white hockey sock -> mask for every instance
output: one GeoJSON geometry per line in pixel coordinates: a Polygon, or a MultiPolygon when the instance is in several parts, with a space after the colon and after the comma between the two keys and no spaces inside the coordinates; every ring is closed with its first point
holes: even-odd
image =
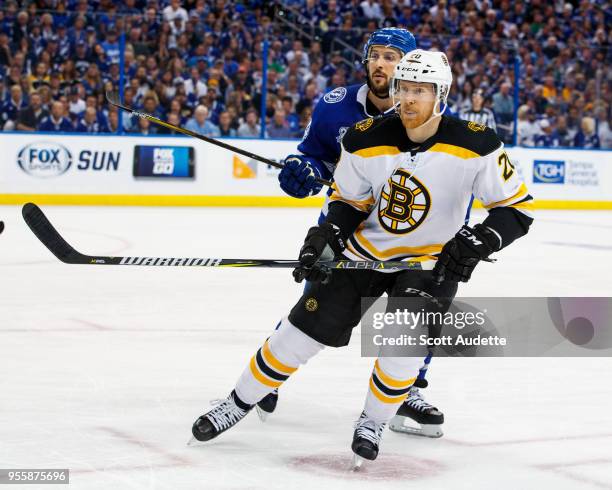
{"type": "Polygon", "coordinates": [[[394,416],[402,402],[406,399],[409,390],[416,379],[421,359],[405,357],[383,357],[376,360],[369,382],[369,388],[366,398],[364,410],[368,417],[378,423],[386,423],[394,416]]]}
{"type": "Polygon", "coordinates": [[[268,339],[252,358],[250,362],[238,380],[235,389],[237,395],[244,402],[251,405],[256,403],[283,383],[300,365],[305,363],[324,348],[324,345],[314,340],[291,324],[287,318],[283,318],[280,326],[268,339]]]}

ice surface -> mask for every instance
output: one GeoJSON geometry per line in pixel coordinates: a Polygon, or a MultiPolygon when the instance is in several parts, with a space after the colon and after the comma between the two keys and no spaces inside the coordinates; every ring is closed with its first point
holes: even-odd
{"type": "MultiPolygon", "coordinates": [[[[301,369],[282,388],[278,411],[263,425],[253,413],[232,430],[207,445],[187,447],[192,422],[208,408],[209,399],[225,397],[252,354],[297,299],[302,289],[293,282],[289,270],[251,269],[125,268],[64,265],[56,260],[27,229],[16,206],[0,207],[6,228],[0,239],[0,467],[71,468],[71,489],[369,489],[539,489],[612,488],[612,359],[433,359],[426,397],[446,413],[445,436],[437,440],[385,433],[380,458],[361,473],[350,473],[352,424],[361,411],[373,360],[360,357],[358,329],[348,349],[328,349],[301,369]]],[[[306,230],[319,213],[316,209],[267,209],[72,207],[45,207],[45,211],[68,240],[83,253],[116,255],[217,256],[229,258],[295,258],[306,230]]],[[[481,264],[470,283],[459,288],[462,296],[612,296],[612,212],[540,212],[529,236],[499,254],[497,264],[481,264]]]]}

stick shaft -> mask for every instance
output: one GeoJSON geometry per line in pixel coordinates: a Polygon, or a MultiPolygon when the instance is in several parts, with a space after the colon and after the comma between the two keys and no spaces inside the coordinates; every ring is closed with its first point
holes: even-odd
{"type": "MultiPolygon", "coordinates": [[[[281,268],[296,268],[301,264],[297,261],[287,260],[257,259],[236,259],[193,257],[155,257],[133,256],[103,256],[82,254],[75,249],[64,239],[47,218],[39,207],[32,203],[24,204],[22,211],[23,217],[26,223],[39,240],[61,261],[68,264],[95,265],[146,266],[169,267],[254,267],[281,268]]],[[[362,269],[385,270],[421,270],[421,264],[417,262],[361,261],[340,260],[319,263],[331,269],[362,269]]]]}
{"type": "MultiPolygon", "coordinates": [[[[267,158],[218,140],[169,123],[149,114],[137,111],[126,106],[121,103],[116,95],[107,91],[106,96],[109,103],[140,118],[146,119],[156,124],[181,133],[220,147],[277,168],[283,169],[284,165],[267,158]]],[[[317,182],[331,187],[332,182],[320,178],[316,178],[317,182]]]]}

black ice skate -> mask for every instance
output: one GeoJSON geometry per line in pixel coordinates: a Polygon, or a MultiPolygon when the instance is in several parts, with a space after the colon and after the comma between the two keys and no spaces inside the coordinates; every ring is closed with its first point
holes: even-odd
{"type": "Polygon", "coordinates": [[[444,415],[435,407],[425,401],[422,395],[417,387],[413,386],[410,390],[407,398],[398,410],[397,414],[392,418],[389,424],[390,430],[397,432],[429,437],[436,438],[443,436],[441,426],[444,422],[444,415]],[[419,428],[409,424],[409,419],[419,424],[419,428]]]}
{"type": "Polygon", "coordinates": [[[270,414],[275,411],[278,400],[278,389],[274,389],[274,390],[257,403],[256,406],[257,413],[261,421],[265,422],[270,414]]]}
{"type": "Polygon", "coordinates": [[[246,416],[253,406],[244,403],[237,397],[234,391],[226,398],[214,408],[197,419],[193,425],[192,432],[195,439],[199,441],[207,441],[213,439],[223,432],[229,429],[246,416]]]}
{"type": "Polygon", "coordinates": [[[353,460],[353,470],[359,469],[363,464],[364,460],[375,460],[378,454],[380,441],[386,424],[379,424],[368,418],[364,411],[355,425],[355,429],[351,448],[354,453],[353,460]]]}

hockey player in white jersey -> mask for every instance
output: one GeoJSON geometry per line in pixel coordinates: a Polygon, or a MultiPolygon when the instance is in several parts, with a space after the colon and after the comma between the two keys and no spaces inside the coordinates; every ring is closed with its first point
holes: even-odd
{"type": "MultiPolygon", "coordinates": [[[[490,128],[443,115],[452,80],[449,64],[444,53],[416,50],[404,56],[396,67],[390,93],[397,104],[397,114],[359,122],[348,131],[342,141],[342,153],[336,169],[334,189],[326,221],[309,230],[299,254],[300,267],[293,271],[296,281],[308,280],[312,283],[279,327],[254,355],[225,401],[195,421],[191,431],[197,440],[206,441],[216,437],[246,416],[256,403],[278,387],[302,365],[326,346],[337,347],[348,345],[352,330],[361,319],[361,298],[388,294],[390,304],[394,299],[410,297],[432,299],[424,304],[434,311],[447,311],[461,281],[467,283],[478,263],[526,234],[532,221],[533,200],[511,163],[500,140],[490,128]],[[418,262],[423,269],[387,273],[374,270],[328,270],[317,264],[333,257],[367,260],[402,260],[418,262]],[[489,212],[486,219],[472,228],[464,224],[464,210],[473,193],[489,212]]],[[[357,462],[376,459],[385,427],[396,413],[417,377],[420,360],[413,357],[379,357],[374,364],[363,409],[355,427],[351,447],[357,462]]]]}
{"type": "MultiPolygon", "coordinates": [[[[415,38],[408,30],[399,28],[382,28],[373,32],[364,45],[362,61],[366,69],[367,83],[336,88],[322,97],[316,106],[311,121],[304,137],[298,148],[299,154],[289,155],[284,161],[284,166],[279,175],[280,187],[291,197],[302,198],[317,194],[322,186],[314,179],[319,176],[330,180],[341,153],[341,139],[350,126],[364,118],[393,113],[393,102],[389,94],[389,85],[395,66],[404,55],[417,48],[415,38]]],[[[425,400],[420,390],[428,385],[426,376],[432,354],[425,358],[416,381],[390,428],[394,430],[433,437],[441,437],[444,415],[439,409],[425,400]],[[406,417],[420,425],[417,429],[406,417]]],[[[276,408],[279,393],[275,390],[257,404],[257,412],[264,421],[276,408]]],[[[330,189],[319,218],[319,223],[324,222],[327,212],[330,189]]]]}

